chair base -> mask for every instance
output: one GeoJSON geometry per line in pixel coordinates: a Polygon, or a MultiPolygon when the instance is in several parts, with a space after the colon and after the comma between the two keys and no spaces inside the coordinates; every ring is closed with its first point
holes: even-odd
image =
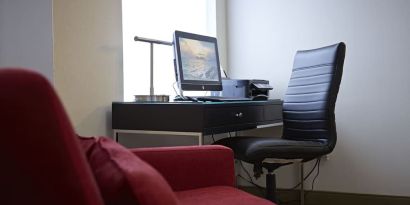
{"type": "MultiPolygon", "coordinates": [[[[278,202],[276,192],[277,194],[276,181],[276,175],[274,174],[274,170],[286,164],[279,164],[281,165],[276,164],[264,163],[263,166],[264,167],[269,171],[266,175],[266,199],[267,199],[277,204],[279,204],[278,202]]],[[[304,205],[305,200],[304,197],[304,163],[300,161],[300,205],[304,205]]]]}
{"type": "Polygon", "coordinates": [[[277,203],[276,188],[276,175],[272,172],[268,172],[266,176],[266,199],[267,199],[275,203],[277,203]]]}

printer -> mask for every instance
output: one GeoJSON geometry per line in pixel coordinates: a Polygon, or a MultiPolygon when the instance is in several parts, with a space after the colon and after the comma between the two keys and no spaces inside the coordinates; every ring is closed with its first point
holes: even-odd
{"type": "Polygon", "coordinates": [[[223,87],[222,91],[214,92],[211,93],[212,96],[220,96],[232,98],[250,98],[253,100],[267,100],[269,97],[269,91],[273,89],[273,87],[269,85],[269,80],[252,79],[246,80],[248,79],[222,79],[222,87],[223,87]]]}

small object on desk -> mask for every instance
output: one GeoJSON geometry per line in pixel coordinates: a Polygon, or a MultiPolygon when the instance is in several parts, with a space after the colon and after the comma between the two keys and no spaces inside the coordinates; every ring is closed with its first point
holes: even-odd
{"type": "Polygon", "coordinates": [[[269,96],[269,91],[273,89],[273,87],[269,85],[269,81],[265,80],[260,80],[254,79],[249,81],[249,90],[248,92],[250,97],[252,97],[254,101],[264,100],[268,100],[269,96]]]}
{"type": "Polygon", "coordinates": [[[177,95],[176,97],[175,95],[174,101],[191,101],[195,102],[199,101],[197,99],[193,97],[185,96],[177,95]]]}
{"type": "Polygon", "coordinates": [[[211,96],[221,96],[225,98],[233,98],[231,99],[240,98],[248,98],[252,100],[259,101],[268,100],[269,96],[269,91],[273,89],[273,87],[269,85],[269,80],[262,80],[254,79],[250,80],[242,79],[223,79],[222,84],[224,90],[216,92],[211,92],[211,96]]]}
{"type": "Polygon", "coordinates": [[[169,96],[167,95],[134,95],[136,103],[137,102],[169,102],[169,96]]]}
{"type": "Polygon", "coordinates": [[[194,97],[199,101],[203,101],[220,102],[227,102],[246,101],[250,101],[253,99],[249,98],[237,97],[232,97],[214,96],[202,96],[200,97],[194,97]]]}
{"type": "Polygon", "coordinates": [[[259,95],[253,96],[252,99],[254,101],[261,101],[268,100],[268,96],[261,94],[259,95]]]}
{"type": "Polygon", "coordinates": [[[203,102],[232,102],[245,101],[249,101],[253,100],[252,98],[234,97],[213,96],[179,96],[179,95],[174,98],[174,101],[184,101],[203,102]]]}
{"type": "Polygon", "coordinates": [[[159,44],[171,46],[174,44],[171,42],[169,42],[158,40],[146,38],[135,36],[133,40],[138,41],[150,43],[150,95],[134,95],[135,97],[135,101],[138,102],[169,102],[169,96],[167,95],[154,95],[154,75],[153,64],[154,60],[153,55],[154,44],[159,44]]]}

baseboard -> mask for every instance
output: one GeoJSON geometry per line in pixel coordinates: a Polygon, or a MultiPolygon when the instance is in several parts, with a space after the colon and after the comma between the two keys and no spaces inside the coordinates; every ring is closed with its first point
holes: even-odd
{"type": "MultiPolygon", "coordinates": [[[[319,191],[305,191],[305,205],[347,205],[361,205],[365,204],[378,205],[410,205],[410,197],[395,196],[379,195],[366,194],[346,193],[335,192],[319,191]]],[[[295,190],[279,189],[277,194],[278,198],[282,205],[297,205],[300,203],[299,198],[300,194],[299,190],[295,190]]],[[[264,191],[255,187],[240,187],[240,189],[255,195],[262,197],[264,197],[264,191]]]]}

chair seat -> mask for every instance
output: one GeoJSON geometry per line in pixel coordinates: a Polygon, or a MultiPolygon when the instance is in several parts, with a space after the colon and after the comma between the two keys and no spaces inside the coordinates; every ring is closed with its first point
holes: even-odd
{"type": "Polygon", "coordinates": [[[233,187],[225,186],[211,186],[213,187],[208,187],[176,192],[176,195],[181,205],[193,205],[191,204],[200,205],[251,205],[255,204],[262,205],[275,205],[275,204],[265,199],[257,197],[233,187]]]}
{"type": "Polygon", "coordinates": [[[303,141],[289,140],[280,138],[264,137],[235,137],[231,138],[225,138],[217,141],[214,144],[224,145],[230,148],[234,151],[235,158],[246,162],[253,163],[257,163],[262,161],[267,158],[282,159],[303,159],[304,161],[309,160],[328,153],[330,150],[327,145],[327,140],[303,141]]]}

